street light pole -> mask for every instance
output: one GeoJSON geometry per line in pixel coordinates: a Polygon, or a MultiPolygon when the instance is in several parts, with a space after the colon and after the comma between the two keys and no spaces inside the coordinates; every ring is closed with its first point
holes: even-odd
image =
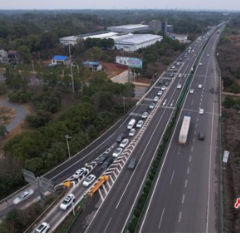
{"type": "Polygon", "coordinates": [[[68,152],[69,158],[71,157],[70,152],[69,144],[68,139],[72,139],[71,138],[68,134],[66,135],[65,136],[67,143],[68,152]]]}

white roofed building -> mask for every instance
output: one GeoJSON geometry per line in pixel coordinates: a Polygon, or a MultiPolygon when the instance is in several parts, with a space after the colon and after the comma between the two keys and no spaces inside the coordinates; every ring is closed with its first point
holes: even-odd
{"type": "Polygon", "coordinates": [[[157,42],[161,42],[163,38],[164,37],[156,35],[148,34],[136,34],[134,35],[130,35],[119,37],[114,39],[115,44],[115,48],[118,50],[121,50],[131,52],[137,51],[138,49],[145,48],[156,43],[157,42]]]}
{"type": "Polygon", "coordinates": [[[107,30],[120,33],[130,33],[134,32],[145,31],[149,29],[149,26],[148,25],[136,24],[130,24],[132,25],[128,25],[116,26],[108,27],[107,30]]]}

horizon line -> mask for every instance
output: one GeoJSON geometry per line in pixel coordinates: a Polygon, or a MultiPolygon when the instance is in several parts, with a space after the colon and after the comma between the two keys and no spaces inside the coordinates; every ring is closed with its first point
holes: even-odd
{"type": "Polygon", "coordinates": [[[0,11],[37,11],[35,10],[43,11],[47,11],[45,10],[52,11],[63,11],[61,10],[69,11],[84,11],[89,10],[93,11],[95,10],[120,11],[118,10],[131,11],[136,10],[141,11],[145,11],[149,10],[154,11],[185,11],[189,12],[196,11],[202,11],[209,12],[207,11],[226,12],[240,12],[240,8],[239,10],[227,9],[188,9],[182,8],[184,9],[176,8],[153,8],[144,8],[146,9],[140,8],[88,8],[84,9],[62,8],[57,9],[55,8],[17,8],[11,9],[5,8],[7,9],[0,9],[0,11]]]}

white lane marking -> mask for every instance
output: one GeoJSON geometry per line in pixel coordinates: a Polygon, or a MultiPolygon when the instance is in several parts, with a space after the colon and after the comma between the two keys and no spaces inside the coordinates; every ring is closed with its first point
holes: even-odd
{"type": "Polygon", "coordinates": [[[193,101],[192,99],[191,106],[193,105],[193,101]]]}
{"type": "Polygon", "coordinates": [[[162,213],[161,216],[160,221],[158,227],[158,229],[160,229],[163,217],[165,210],[165,208],[164,208],[162,213]]]}
{"type": "Polygon", "coordinates": [[[193,144],[195,142],[195,138],[193,138],[193,144]]]}
{"type": "Polygon", "coordinates": [[[174,99],[170,106],[172,107],[174,104],[174,99]]]}
{"type": "Polygon", "coordinates": [[[191,150],[192,153],[194,149],[194,148],[192,145],[191,150]]]}
{"type": "Polygon", "coordinates": [[[176,171],[173,171],[170,182],[170,186],[172,183],[173,179],[175,172],[176,171]]]}
{"type": "Polygon", "coordinates": [[[178,221],[180,224],[182,216],[182,212],[179,213],[178,221]]]}
{"type": "Polygon", "coordinates": [[[184,204],[185,198],[185,194],[183,194],[182,200],[182,204],[184,204]]]}
{"type": "Polygon", "coordinates": [[[100,195],[102,201],[104,201],[104,198],[100,189],[99,187],[98,191],[100,195]]]}
{"type": "Polygon", "coordinates": [[[198,123],[199,119],[198,117],[196,121],[197,121],[198,123]]]}
{"type": "Polygon", "coordinates": [[[192,156],[189,157],[189,162],[193,161],[192,160],[192,156]]]}
{"type": "Polygon", "coordinates": [[[112,219],[112,217],[111,217],[105,229],[104,228],[104,233],[105,233],[112,219]]]}
{"type": "Polygon", "coordinates": [[[185,187],[186,188],[188,184],[188,180],[185,180],[184,188],[185,187]]]}
{"type": "Polygon", "coordinates": [[[198,124],[196,124],[195,127],[196,129],[198,126],[198,124]]]}
{"type": "Polygon", "coordinates": [[[196,129],[194,132],[194,135],[196,135],[197,131],[196,133],[196,129]]]}
{"type": "Polygon", "coordinates": [[[202,98],[200,100],[202,103],[202,98]]]}
{"type": "Polygon", "coordinates": [[[188,175],[190,172],[190,167],[188,167],[187,172],[188,175]]]}
{"type": "Polygon", "coordinates": [[[199,105],[201,106],[202,105],[201,101],[199,105]]]}

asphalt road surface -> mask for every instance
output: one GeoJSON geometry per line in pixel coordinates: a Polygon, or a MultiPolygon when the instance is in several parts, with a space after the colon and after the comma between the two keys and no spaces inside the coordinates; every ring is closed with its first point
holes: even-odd
{"type": "Polygon", "coordinates": [[[198,67],[196,74],[192,82],[191,88],[195,90],[193,94],[188,94],[178,123],[162,167],[159,173],[157,181],[146,212],[140,227],[140,232],[188,232],[192,233],[215,232],[220,232],[220,215],[218,209],[220,209],[220,204],[219,181],[218,177],[219,173],[219,145],[218,141],[220,105],[220,79],[217,72],[215,61],[215,50],[219,35],[215,33],[205,50],[201,60],[202,66],[198,67]],[[178,138],[182,122],[184,115],[190,115],[192,119],[187,144],[184,146],[178,146],[178,138]],[[199,133],[205,133],[205,140],[201,142],[198,138],[199,133]],[[199,115],[199,108],[204,109],[204,115],[199,115]],[[204,85],[200,90],[198,84],[204,85]]]}
{"type": "Polygon", "coordinates": [[[16,115],[12,121],[6,126],[8,131],[9,132],[10,132],[24,120],[27,114],[27,113],[25,109],[22,105],[9,102],[9,99],[7,98],[1,98],[0,101],[0,106],[6,107],[9,108],[15,109],[16,113],[16,115]]]}
{"type": "MultiPolygon", "coordinates": [[[[190,72],[196,57],[203,43],[199,43],[184,61],[184,65],[180,71],[183,75],[183,78],[177,77],[174,81],[166,96],[162,99],[162,103],[143,136],[136,148],[132,154],[132,157],[135,157],[140,161],[134,171],[124,168],[114,186],[109,193],[105,201],[101,202],[101,198],[96,204],[96,200],[93,200],[93,203],[88,206],[84,214],[84,220],[82,217],[77,220],[71,232],[122,232],[127,222],[143,183],[145,177],[153,159],[169,120],[181,92],[181,89],[176,88],[179,83],[183,85],[186,81],[186,77],[190,72]]],[[[147,98],[145,98],[141,105],[146,108],[156,95],[159,88],[156,85],[156,90],[151,92],[147,98]]]]}

